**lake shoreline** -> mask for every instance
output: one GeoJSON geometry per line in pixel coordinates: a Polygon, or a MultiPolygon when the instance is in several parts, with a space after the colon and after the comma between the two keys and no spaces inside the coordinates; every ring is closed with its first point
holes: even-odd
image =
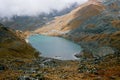
{"type": "Polygon", "coordinates": [[[39,52],[43,54],[40,55],[47,57],[49,57],[62,60],[63,57],[63,60],[67,60],[67,58],[69,58],[68,60],[78,59],[74,56],[76,53],[80,53],[81,49],[82,51],[81,47],[74,42],[66,39],[64,38],[58,37],[46,36],[38,34],[33,34],[35,35],[32,35],[28,38],[27,39],[28,41],[26,42],[28,42],[35,48],[36,48],[37,51],[41,51],[39,52]],[[47,46],[49,45],[53,46],[51,47],[47,46]],[[54,43],[54,44],[52,43],[53,41],[54,43]]]}

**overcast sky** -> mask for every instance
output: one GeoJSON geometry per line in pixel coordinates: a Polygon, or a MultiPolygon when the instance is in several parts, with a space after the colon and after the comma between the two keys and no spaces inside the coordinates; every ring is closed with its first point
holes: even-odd
{"type": "Polygon", "coordinates": [[[7,17],[5,16],[9,17],[13,15],[27,15],[31,16],[40,14],[41,12],[45,12],[49,13],[52,9],[60,10],[66,7],[67,7],[71,4],[75,2],[79,2],[77,3],[81,4],[87,1],[88,0],[0,0],[0,17],[7,17]]]}

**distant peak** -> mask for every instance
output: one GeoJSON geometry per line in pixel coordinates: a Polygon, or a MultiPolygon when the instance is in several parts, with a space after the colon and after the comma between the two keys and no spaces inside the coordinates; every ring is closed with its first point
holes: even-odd
{"type": "Polygon", "coordinates": [[[99,0],[90,0],[88,1],[96,2],[99,0]]]}
{"type": "Polygon", "coordinates": [[[97,4],[101,2],[101,0],[89,0],[88,2],[92,4],[97,4]]]}

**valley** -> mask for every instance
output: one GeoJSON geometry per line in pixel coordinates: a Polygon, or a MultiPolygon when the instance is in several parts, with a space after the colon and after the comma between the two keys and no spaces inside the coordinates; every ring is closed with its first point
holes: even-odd
{"type": "MultiPolygon", "coordinates": [[[[59,13],[61,15],[58,16],[45,15],[50,20],[44,21],[46,20],[41,20],[45,23],[43,24],[41,22],[33,22],[35,21],[39,21],[37,19],[33,18],[23,17],[28,19],[25,20],[28,20],[33,20],[32,24],[33,26],[27,25],[27,23],[23,24],[25,21],[22,22],[23,27],[19,27],[15,25],[10,26],[9,24],[10,28],[4,26],[4,25],[0,24],[0,80],[120,80],[120,1],[118,0],[90,0],[85,3],[81,5],[76,7],[76,4],[72,5],[66,13],[66,11],[68,8],[62,11],[60,11],[64,13],[59,13]],[[43,25],[38,25],[36,24],[41,24],[43,25]],[[36,26],[33,24],[35,24],[38,26],[36,26]],[[11,29],[11,27],[13,28],[15,29],[11,29]],[[23,26],[26,25],[25,27],[23,26]]],[[[8,25],[9,22],[3,23],[7,25],[8,25]]],[[[20,18],[18,15],[15,19],[16,19],[20,18]]],[[[39,19],[43,19],[43,15],[42,14],[42,18],[37,18],[39,19]]],[[[20,22],[15,20],[15,23],[20,22]]],[[[58,13],[56,13],[56,15],[58,15],[58,13]]],[[[22,18],[24,21],[25,19],[22,18]]]]}

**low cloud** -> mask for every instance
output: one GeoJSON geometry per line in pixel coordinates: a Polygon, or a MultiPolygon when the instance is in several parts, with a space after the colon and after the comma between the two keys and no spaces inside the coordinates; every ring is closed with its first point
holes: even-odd
{"type": "Polygon", "coordinates": [[[80,4],[81,4],[87,1],[88,0],[0,0],[0,17],[10,17],[14,15],[19,15],[19,16],[23,15],[34,16],[39,14],[43,12],[48,13],[53,9],[60,10],[66,7],[69,7],[69,5],[75,2],[76,2],[80,4]]]}

